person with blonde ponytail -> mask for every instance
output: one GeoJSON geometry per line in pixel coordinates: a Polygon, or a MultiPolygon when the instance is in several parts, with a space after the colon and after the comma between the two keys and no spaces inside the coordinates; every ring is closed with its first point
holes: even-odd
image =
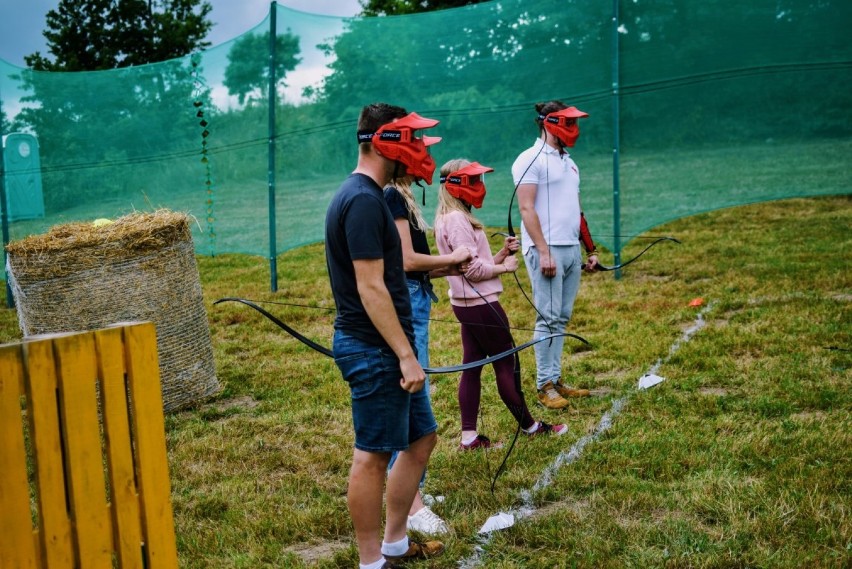
{"type": "MultiPolygon", "coordinates": [[[[396,224],[402,246],[403,262],[411,304],[415,346],[418,360],[423,368],[429,367],[429,321],[432,301],[437,301],[430,278],[459,273],[458,267],[471,259],[472,254],[469,249],[462,247],[448,255],[431,255],[426,232],[429,227],[415,201],[411,188],[413,180],[410,175],[392,181],[384,189],[384,197],[396,224]]],[[[448,524],[423,502],[422,495],[426,474],[425,469],[420,482],[420,490],[416,494],[409,510],[408,529],[427,534],[444,534],[449,532],[448,524]]],[[[423,389],[411,397],[423,397],[431,406],[429,378],[427,374],[423,389]]],[[[393,468],[397,456],[394,452],[389,463],[389,469],[393,468]]]]}
{"type": "MultiPolygon", "coordinates": [[[[481,208],[485,194],[485,186],[481,175],[494,169],[464,159],[455,159],[444,164],[440,171],[441,184],[435,222],[436,247],[443,256],[463,248],[470,248],[475,253],[462,275],[448,275],[452,309],[460,323],[464,363],[471,362],[509,350],[514,345],[508,318],[498,299],[503,290],[499,275],[515,271],[518,267],[517,258],[511,254],[520,247],[515,237],[507,237],[502,248],[493,256],[481,222],[472,214],[472,208],[481,208]]],[[[566,424],[552,425],[533,419],[524,399],[520,383],[520,361],[516,353],[493,362],[499,395],[526,435],[550,434],[561,435],[569,431],[566,424]]],[[[461,415],[461,433],[460,450],[488,449],[500,446],[476,430],[481,394],[481,367],[462,371],[458,392],[461,415]]]]}

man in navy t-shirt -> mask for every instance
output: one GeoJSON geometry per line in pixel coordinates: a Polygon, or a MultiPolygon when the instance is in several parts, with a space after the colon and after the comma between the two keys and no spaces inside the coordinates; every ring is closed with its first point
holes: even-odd
{"type": "Polygon", "coordinates": [[[428,399],[410,397],[423,387],[425,376],[414,347],[410,305],[399,235],[381,190],[390,180],[408,174],[431,181],[435,163],[426,151],[424,140],[414,136],[414,130],[433,127],[438,122],[408,113],[400,107],[379,103],[363,107],[358,124],[359,153],[357,166],[332,199],[326,215],[326,260],[337,311],[333,349],[336,363],[350,387],[355,444],[348,488],[348,506],[354,524],[361,569],[378,569],[393,562],[436,555],[444,549],[439,541],[415,542],[406,535],[408,511],[437,438],[437,427],[428,399]],[[387,501],[387,517],[382,544],[376,539],[381,529],[383,498],[387,501]],[[399,451],[398,462],[389,476],[386,469],[393,451],[399,451]]]}

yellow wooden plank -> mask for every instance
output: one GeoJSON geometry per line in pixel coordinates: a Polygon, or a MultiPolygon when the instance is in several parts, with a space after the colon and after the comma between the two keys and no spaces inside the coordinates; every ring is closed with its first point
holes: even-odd
{"type": "Polygon", "coordinates": [[[120,327],[95,331],[98,374],[101,383],[102,413],[104,424],[105,446],[109,473],[112,522],[116,539],[115,548],[119,567],[123,569],[140,569],[144,566],[142,555],[142,536],[139,499],[136,486],[126,387],[123,334],[120,327]]]}
{"type": "Polygon", "coordinates": [[[29,499],[30,494],[27,473],[27,460],[21,409],[21,402],[23,382],[23,355],[20,345],[0,346],[0,474],[0,548],[0,568],[36,568],[36,549],[32,534],[32,526],[29,499]]]}
{"type": "Polygon", "coordinates": [[[148,558],[148,567],[162,569],[177,568],[177,554],[165,439],[162,395],[157,355],[156,331],[153,324],[147,323],[124,327],[125,348],[130,396],[134,409],[132,414],[136,444],[139,476],[138,480],[148,558]]]}
{"type": "Polygon", "coordinates": [[[102,448],[100,436],[96,380],[97,376],[94,336],[91,332],[53,339],[54,351],[57,362],[57,374],[67,470],[66,474],[70,489],[69,493],[72,516],[75,522],[75,536],[80,567],[112,567],[112,527],[108,514],[102,448]]]}
{"type": "Polygon", "coordinates": [[[36,560],[35,561],[35,566],[39,568],[47,566],[43,564],[42,552],[41,547],[41,541],[40,537],[41,533],[37,529],[33,531],[32,536],[33,545],[35,549],[36,560]]]}
{"type": "Polygon", "coordinates": [[[23,347],[27,362],[26,385],[31,442],[35,459],[40,548],[41,556],[46,567],[71,567],[74,563],[71,523],[68,514],[61,432],[57,398],[56,372],[52,341],[47,340],[26,343],[23,347]]]}

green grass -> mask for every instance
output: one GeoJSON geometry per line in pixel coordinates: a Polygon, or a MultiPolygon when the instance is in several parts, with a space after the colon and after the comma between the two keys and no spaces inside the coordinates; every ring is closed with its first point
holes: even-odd
{"type": "MultiPolygon", "coordinates": [[[[597,395],[560,412],[532,408],[538,418],[569,423],[571,433],[558,439],[520,440],[492,496],[489,486],[503,453],[458,453],[459,417],[456,395],[457,375],[434,376],[434,405],[441,439],[430,463],[426,492],[447,497],[435,510],[455,529],[443,556],[417,566],[448,569],[473,556],[479,528],[489,515],[514,508],[557,456],[594,429],[617,398],[629,400],[608,431],[585,447],[580,458],[559,468],[551,484],[532,496],[536,514],[493,536],[479,559],[481,567],[848,567],[852,562],[852,282],[852,198],[841,196],[762,203],[696,215],[653,229],[682,240],[684,245],[660,244],[614,279],[611,274],[584,276],[570,330],[590,340],[591,348],[570,340],[566,343],[565,374],[597,395]],[[669,349],[695,321],[698,309],[688,303],[699,296],[711,305],[704,327],[670,356],[669,349]],[[667,380],[649,391],[635,392],[637,379],[659,360],[666,360],[657,373],[667,380]]],[[[199,407],[167,416],[168,451],[181,566],[188,568],[354,567],[358,563],[345,498],[352,439],[347,389],[332,361],[306,348],[243,305],[211,303],[226,295],[289,303],[265,306],[295,328],[329,346],[334,315],[321,244],[290,250],[279,258],[279,293],[268,293],[268,264],[261,258],[233,255],[198,258],[222,394],[199,407]]],[[[443,365],[461,361],[458,329],[439,281],[440,302],[433,311],[431,363],[443,365]]],[[[493,438],[510,441],[515,429],[511,417],[498,399],[490,368],[486,369],[480,429],[493,438]]],[[[516,328],[530,328],[534,313],[509,278],[501,301],[516,328]]],[[[534,401],[534,363],[530,349],[521,355],[526,399],[534,401]]],[[[19,339],[14,310],[0,311],[0,340],[19,339]]],[[[644,245],[637,239],[622,255],[628,259],[644,245]]],[[[529,339],[530,331],[516,330],[516,341],[529,339]]],[[[518,273],[528,292],[528,280],[523,269],[518,273]]]]}

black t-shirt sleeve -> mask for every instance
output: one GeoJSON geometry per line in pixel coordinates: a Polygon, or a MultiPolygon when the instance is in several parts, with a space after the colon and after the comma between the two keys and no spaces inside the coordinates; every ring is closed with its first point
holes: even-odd
{"type": "MultiPolygon", "coordinates": [[[[414,252],[429,255],[430,251],[425,231],[416,227],[413,222],[407,205],[403,196],[395,189],[391,187],[384,189],[384,197],[394,220],[402,219],[407,221],[414,252]]],[[[427,271],[409,271],[405,274],[414,279],[416,275],[422,275],[427,273],[427,271]]]]}
{"type": "Polygon", "coordinates": [[[373,196],[363,194],[354,197],[349,206],[349,213],[345,216],[344,229],[350,254],[352,260],[367,259],[382,259],[384,252],[383,236],[386,230],[386,219],[382,210],[383,204],[373,196]]]}
{"type": "Polygon", "coordinates": [[[384,198],[394,219],[409,219],[409,214],[403,196],[395,189],[391,187],[383,189],[384,198]]]}

